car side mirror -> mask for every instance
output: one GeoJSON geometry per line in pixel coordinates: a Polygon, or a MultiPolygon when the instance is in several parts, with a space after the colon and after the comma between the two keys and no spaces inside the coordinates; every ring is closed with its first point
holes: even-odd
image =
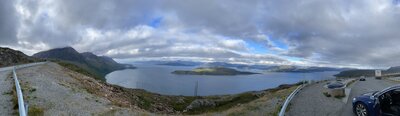
{"type": "Polygon", "coordinates": [[[378,97],[373,95],[373,96],[370,97],[370,100],[371,98],[374,102],[374,105],[372,106],[376,107],[379,103],[378,97]]]}

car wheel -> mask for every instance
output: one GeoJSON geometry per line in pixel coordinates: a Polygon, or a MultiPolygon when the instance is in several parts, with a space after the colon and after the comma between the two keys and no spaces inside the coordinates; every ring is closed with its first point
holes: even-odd
{"type": "Polygon", "coordinates": [[[368,112],[366,106],[362,103],[357,103],[356,105],[355,112],[357,116],[368,116],[368,112]]]}

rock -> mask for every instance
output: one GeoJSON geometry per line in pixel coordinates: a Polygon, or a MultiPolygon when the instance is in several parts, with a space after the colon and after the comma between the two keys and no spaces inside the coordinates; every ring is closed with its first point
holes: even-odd
{"type": "Polygon", "coordinates": [[[34,58],[30,57],[19,51],[8,48],[6,48],[0,47],[0,67],[3,67],[12,65],[28,63],[39,61],[41,60],[34,58]]]}
{"type": "Polygon", "coordinates": [[[185,108],[188,110],[190,110],[202,107],[214,107],[216,106],[216,102],[211,100],[203,99],[197,99],[193,101],[190,105],[185,108]]]}
{"type": "Polygon", "coordinates": [[[185,103],[184,98],[178,98],[177,103],[185,103]]]}

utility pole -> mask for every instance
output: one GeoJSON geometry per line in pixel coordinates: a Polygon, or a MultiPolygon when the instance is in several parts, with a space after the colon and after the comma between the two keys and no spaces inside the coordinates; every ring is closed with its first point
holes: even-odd
{"type": "Polygon", "coordinates": [[[195,86],[194,94],[195,98],[198,94],[198,82],[197,80],[195,86]]]}

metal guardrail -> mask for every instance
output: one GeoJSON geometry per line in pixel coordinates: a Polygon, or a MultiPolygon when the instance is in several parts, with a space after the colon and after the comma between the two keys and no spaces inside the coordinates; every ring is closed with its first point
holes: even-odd
{"type": "Polygon", "coordinates": [[[18,100],[19,112],[20,116],[27,116],[28,109],[28,105],[25,106],[23,98],[23,95],[19,82],[15,71],[16,67],[14,67],[13,70],[13,75],[15,83],[16,89],[18,100]]]}
{"type": "Polygon", "coordinates": [[[294,90],[286,99],[279,113],[279,116],[284,116],[284,115],[286,111],[286,109],[288,106],[293,97],[297,94],[299,90],[303,88],[305,85],[306,84],[303,84],[301,85],[294,90]]]}
{"type": "Polygon", "coordinates": [[[23,95],[18,78],[16,73],[16,69],[21,68],[22,68],[38,65],[48,63],[46,62],[39,62],[37,63],[33,63],[20,65],[8,67],[2,68],[0,70],[1,71],[11,70],[12,69],[13,76],[15,83],[17,95],[18,101],[19,112],[20,116],[27,116],[28,114],[28,104],[25,104],[23,97],[23,95]]]}

